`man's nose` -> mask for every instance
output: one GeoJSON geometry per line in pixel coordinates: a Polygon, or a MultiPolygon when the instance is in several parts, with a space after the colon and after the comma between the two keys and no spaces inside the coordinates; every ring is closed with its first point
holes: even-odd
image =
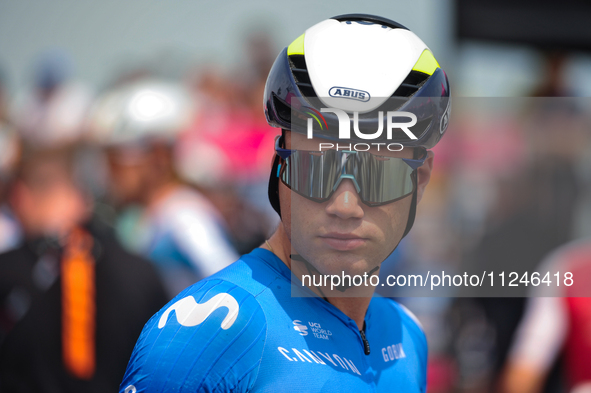
{"type": "Polygon", "coordinates": [[[352,180],[350,179],[343,179],[326,205],[325,211],[330,215],[335,215],[342,219],[355,218],[361,218],[364,216],[364,212],[361,199],[352,180]]]}

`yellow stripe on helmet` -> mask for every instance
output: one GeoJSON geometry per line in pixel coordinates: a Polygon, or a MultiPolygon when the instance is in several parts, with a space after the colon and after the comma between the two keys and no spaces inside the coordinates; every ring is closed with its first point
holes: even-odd
{"type": "Polygon", "coordinates": [[[287,51],[287,55],[304,55],[304,39],[305,33],[304,33],[293,41],[288,47],[287,51]]]}
{"type": "Polygon", "coordinates": [[[440,66],[436,60],[431,52],[427,49],[425,49],[414,66],[412,70],[422,72],[431,75],[434,73],[437,68],[440,68],[440,66]]]}

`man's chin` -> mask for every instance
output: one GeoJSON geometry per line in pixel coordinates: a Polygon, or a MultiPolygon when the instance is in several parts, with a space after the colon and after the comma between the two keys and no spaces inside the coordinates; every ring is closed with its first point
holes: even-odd
{"type": "Polygon", "coordinates": [[[348,252],[344,253],[324,253],[317,255],[310,256],[307,260],[321,275],[362,275],[365,273],[369,274],[370,271],[375,268],[375,263],[370,263],[365,257],[348,252]]]}

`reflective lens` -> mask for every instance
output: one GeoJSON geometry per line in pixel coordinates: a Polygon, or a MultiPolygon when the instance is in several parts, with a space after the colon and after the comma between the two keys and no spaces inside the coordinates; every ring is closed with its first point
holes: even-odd
{"type": "Polygon", "coordinates": [[[284,164],[280,169],[278,174],[284,184],[300,195],[318,202],[323,202],[329,199],[342,180],[348,179],[353,182],[361,199],[365,204],[373,206],[392,202],[409,195],[414,191],[415,183],[412,175],[415,169],[422,165],[426,157],[417,160],[375,155],[367,152],[327,150],[323,152],[285,149],[279,148],[279,138],[276,144],[277,154],[284,159],[284,164]]]}

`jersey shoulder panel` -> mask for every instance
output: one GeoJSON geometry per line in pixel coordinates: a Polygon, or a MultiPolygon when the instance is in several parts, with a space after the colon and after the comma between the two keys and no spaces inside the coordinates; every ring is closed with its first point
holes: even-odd
{"type": "MultiPolygon", "coordinates": [[[[391,299],[377,296],[372,299],[371,309],[372,315],[381,317],[379,324],[382,328],[382,334],[393,339],[392,343],[396,342],[400,343],[408,360],[414,359],[412,369],[419,385],[424,391],[426,387],[428,348],[426,336],[422,326],[416,316],[407,308],[401,304],[391,299]],[[396,332],[393,336],[391,332],[396,332]]],[[[385,360],[393,361],[393,357],[388,347],[380,348],[381,353],[385,360]]],[[[393,356],[397,356],[394,349],[393,356]]]]}
{"type": "Polygon", "coordinates": [[[250,390],[256,380],[261,361],[267,330],[265,314],[254,296],[236,284],[219,279],[211,278],[197,283],[183,291],[149,320],[142,331],[129,362],[125,376],[119,392],[148,392],[187,391],[228,391],[245,392],[250,390]]]}
{"type": "Polygon", "coordinates": [[[259,295],[269,287],[275,280],[288,281],[290,280],[285,276],[290,273],[288,268],[273,254],[266,250],[260,249],[255,249],[249,254],[241,256],[239,260],[212,276],[208,279],[220,279],[236,285],[251,293],[255,297],[259,295]]]}
{"type": "Polygon", "coordinates": [[[404,326],[416,336],[416,339],[422,340],[426,340],[425,334],[422,325],[416,316],[405,306],[392,299],[376,296],[372,300],[372,313],[384,313],[384,315],[388,315],[394,312],[399,315],[404,326]]]}

